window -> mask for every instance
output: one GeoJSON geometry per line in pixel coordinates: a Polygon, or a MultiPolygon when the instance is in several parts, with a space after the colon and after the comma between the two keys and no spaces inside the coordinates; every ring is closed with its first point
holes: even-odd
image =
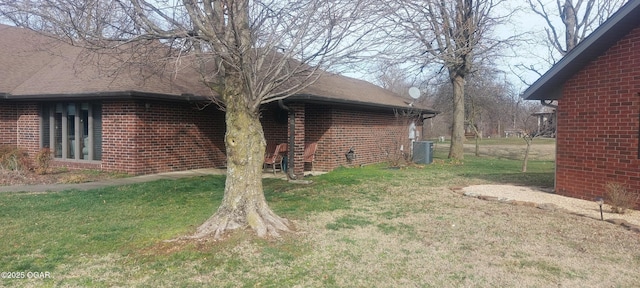
{"type": "Polygon", "coordinates": [[[101,160],[102,152],[102,107],[100,103],[73,102],[69,103],[48,103],[42,105],[41,116],[41,147],[46,147],[51,149],[55,158],[65,159],[86,160],[101,160]]]}

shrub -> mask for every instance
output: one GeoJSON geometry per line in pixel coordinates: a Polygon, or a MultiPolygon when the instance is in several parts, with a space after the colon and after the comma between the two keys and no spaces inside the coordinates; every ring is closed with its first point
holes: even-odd
{"type": "Polygon", "coordinates": [[[31,169],[31,163],[27,152],[14,146],[6,145],[0,145],[0,169],[12,171],[27,171],[31,169]]]}
{"type": "Polygon", "coordinates": [[[42,175],[46,174],[49,168],[51,162],[53,158],[52,155],[51,150],[48,148],[43,148],[36,154],[35,159],[36,163],[35,172],[38,174],[42,175]]]}
{"type": "Polygon", "coordinates": [[[610,182],[605,185],[606,194],[612,209],[612,213],[624,214],[627,209],[634,207],[635,203],[638,199],[638,194],[632,192],[626,189],[626,188],[623,184],[614,182],[610,182]]]}

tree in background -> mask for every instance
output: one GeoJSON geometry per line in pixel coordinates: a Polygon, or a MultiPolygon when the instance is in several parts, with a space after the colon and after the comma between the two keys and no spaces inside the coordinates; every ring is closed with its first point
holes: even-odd
{"type": "MultiPolygon", "coordinates": [[[[72,44],[89,48],[96,53],[112,53],[117,57],[124,48],[133,53],[121,63],[129,63],[139,57],[140,63],[158,62],[168,66],[180,67],[180,63],[195,63],[201,75],[203,85],[207,85],[213,92],[212,100],[219,104],[226,114],[226,131],[227,175],[223,200],[216,213],[198,228],[192,238],[210,237],[219,238],[227,231],[249,226],[260,236],[278,236],[280,232],[291,230],[291,223],[275,214],[268,206],[264,196],[261,177],[265,146],[265,139],[260,120],[260,106],[265,103],[281,100],[305,88],[321,76],[322,71],[353,60],[355,56],[376,45],[364,40],[374,29],[367,0],[318,1],[314,0],[189,0],[177,1],[117,0],[113,1],[91,0],[78,1],[56,0],[16,0],[0,2],[0,15],[17,25],[48,33],[72,44]],[[147,47],[161,47],[149,53],[147,47]]],[[[182,73],[177,68],[171,73],[182,73]]]]}
{"type": "Polygon", "coordinates": [[[509,21],[510,14],[498,15],[496,9],[500,5],[506,1],[494,1],[453,0],[449,1],[431,0],[422,1],[408,0],[395,0],[381,2],[382,12],[389,24],[385,26],[387,34],[399,44],[394,47],[389,47],[387,53],[398,59],[404,59],[408,62],[415,63],[420,70],[429,69],[436,71],[446,71],[448,75],[448,80],[452,87],[452,92],[450,100],[453,104],[451,134],[451,143],[448,157],[454,159],[464,159],[463,145],[465,138],[465,103],[465,80],[474,70],[474,65],[481,63],[488,58],[498,55],[500,48],[517,36],[498,38],[493,34],[493,30],[500,24],[509,21]]]}
{"type": "Polygon", "coordinates": [[[488,66],[481,66],[477,73],[472,74],[467,81],[465,90],[467,91],[465,100],[466,122],[468,129],[474,134],[475,144],[475,155],[479,156],[479,140],[484,136],[501,135],[501,127],[505,126],[506,115],[509,115],[514,99],[512,96],[514,92],[507,80],[500,72],[493,68],[488,66]]]}
{"type": "Polygon", "coordinates": [[[527,171],[528,162],[531,146],[534,140],[539,137],[549,136],[551,134],[555,133],[555,124],[551,125],[544,125],[547,123],[540,123],[536,114],[540,110],[540,106],[534,103],[528,102],[529,103],[524,103],[519,107],[520,113],[520,117],[518,121],[524,132],[522,138],[525,142],[526,146],[523,159],[522,170],[523,173],[527,171]]]}
{"type": "MultiPolygon", "coordinates": [[[[544,36],[537,36],[538,39],[543,38],[542,44],[549,49],[546,50],[547,55],[537,55],[536,58],[541,59],[543,63],[532,65],[517,64],[518,68],[534,73],[539,76],[543,74],[545,70],[557,62],[561,57],[565,55],[627,2],[627,0],[557,0],[553,1],[533,0],[527,0],[528,10],[543,19],[546,25],[544,27],[544,36]]],[[[530,85],[523,77],[520,78],[525,84],[530,85]]],[[[535,54],[541,51],[534,49],[531,51],[535,54]]]]}

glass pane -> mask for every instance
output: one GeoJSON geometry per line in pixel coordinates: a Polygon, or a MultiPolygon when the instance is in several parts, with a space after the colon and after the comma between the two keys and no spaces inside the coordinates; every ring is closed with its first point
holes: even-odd
{"type": "Polygon", "coordinates": [[[62,104],[57,104],[56,107],[54,118],[55,122],[55,129],[54,133],[55,139],[54,141],[55,145],[54,153],[54,157],[59,158],[63,157],[62,156],[62,104]]]}
{"type": "Polygon", "coordinates": [[[75,153],[75,104],[71,103],[72,104],[68,104],[67,109],[67,119],[68,149],[69,153],[68,154],[68,158],[70,159],[74,159],[76,154],[75,153]]]}
{"type": "Polygon", "coordinates": [[[89,114],[88,107],[87,103],[83,103],[80,115],[80,121],[81,129],[80,127],[81,139],[82,139],[80,147],[81,151],[80,159],[89,160],[89,149],[88,145],[89,141],[88,132],[89,114]]]}
{"type": "Polygon", "coordinates": [[[93,138],[94,160],[101,160],[102,152],[102,105],[98,103],[93,105],[92,109],[93,123],[93,138]]]}

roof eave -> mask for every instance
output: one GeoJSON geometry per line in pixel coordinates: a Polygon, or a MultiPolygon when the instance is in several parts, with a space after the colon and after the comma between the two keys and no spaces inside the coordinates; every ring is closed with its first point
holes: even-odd
{"type": "Polygon", "coordinates": [[[286,98],[285,101],[304,101],[325,104],[339,104],[347,106],[358,107],[366,107],[376,109],[397,109],[410,110],[417,111],[423,114],[431,114],[435,116],[441,112],[425,108],[421,108],[407,105],[407,106],[392,105],[386,104],[367,102],[353,100],[343,99],[339,99],[314,95],[310,94],[297,94],[286,98]]]}
{"type": "MultiPolygon", "coordinates": [[[[212,101],[210,97],[189,94],[173,95],[134,91],[117,91],[115,92],[104,92],[61,94],[31,95],[13,95],[9,93],[0,93],[0,99],[7,101],[17,102],[24,101],[64,101],[87,100],[159,100],[170,101],[203,102],[212,101]]],[[[376,103],[326,97],[309,94],[297,94],[286,98],[287,101],[305,101],[326,104],[338,104],[355,107],[367,107],[373,109],[394,109],[413,110],[421,113],[435,116],[441,112],[413,106],[404,106],[376,103]]]]}
{"type": "Polygon", "coordinates": [[[613,15],[552,67],[526,90],[523,94],[523,98],[527,100],[558,100],[562,95],[561,91],[564,83],[585,66],[594,59],[603,53],[638,25],[637,15],[640,15],[640,1],[630,1],[613,15]]]}
{"type": "Polygon", "coordinates": [[[32,95],[14,95],[7,93],[0,93],[1,99],[8,101],[70,101],[82,99],[83,100],[125,100],[129,99],[142,100],[154,100],[177,101],[195,102],[212,101],[209,97],[190,94],[180,94],[182,95],[153,93],[136,91],[115,91],[113,92],[101,92],[81,93],[32,95]]]}

